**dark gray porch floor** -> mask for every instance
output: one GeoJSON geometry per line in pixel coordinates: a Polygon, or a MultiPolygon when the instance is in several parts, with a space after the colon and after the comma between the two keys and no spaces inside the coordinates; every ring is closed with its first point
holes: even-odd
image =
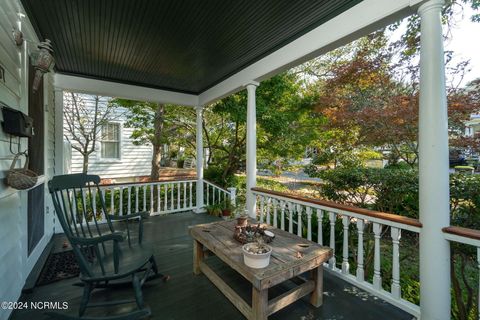
{"type": "MultiPolygon", "coordinates": [[[[206,214],[194,214],[189,212],[149,218],[145,225],[145,239],[155,244],[156,258],[162,273],[170,275],[172,280],[164,284],[159,278],[146,284],[143,289],[145,302],[152,310],[152,319],[244,319],[242,315],[205,276],[194,276],[192,272],[192,241],[187,232],[187,226],[215,220],[206,214]]],[[[272,315],[268,319],[296,319],[300,320],[331,319],[413,319],[410,315],[387,303],[325,272],[324,279],[324,305],[317,309],[310,305],[307,297],[272,315]]],[[[39,301],[68,302],[68,313],[76,315],[83,289],[72,285],[78,279],[70,279],[35,288],[33,293],[22,296],[22,301],[39,301]]],[[[213,256],[209,263],[248,302],[252,286],[237,273],[213,256]]],[[[130,287],[106,290],[100,289],[95,292],[92,301],[125,298],[133,298],[133,292],[130,287]]],[[[27,320],[48,319],[40,310],[19,310],[12,314],[11,320],[27,320]]],[[[87,309],[87,315],[102,315],[126,312],[131,309],[132,304],[109,309],[87,309]]],[[[288,288],[288,284],[274,287],[269,294],[271,298],[288,288]]],[[[61,244],[61,238],[56,240],[61,244]]]]}

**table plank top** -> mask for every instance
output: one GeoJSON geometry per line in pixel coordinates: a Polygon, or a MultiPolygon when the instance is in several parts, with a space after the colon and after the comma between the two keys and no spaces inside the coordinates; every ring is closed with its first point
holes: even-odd
{"type": "Polygon", "coordinates": [[[332,249],[328,247],[323,247],[316,243],[279,229],[269,226],[266,228],[275,234],[274,240],[269,244],[272,248],[272,253],[269,266],[261,269],[257,269],[251,268],[245,265],[243,259],[242,244],[235,240],[233,236],[236,220],[230,220],[192,226],[189,228],[190,234],[193,238],[201,243],[231,267],[243,276],[259,289],[268,288],[319,266],[328,260],[332,255],[332,249]]]}

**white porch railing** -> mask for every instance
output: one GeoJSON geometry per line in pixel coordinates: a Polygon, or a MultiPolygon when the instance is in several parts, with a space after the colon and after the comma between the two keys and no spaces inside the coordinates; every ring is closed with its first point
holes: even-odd
{"type": "Polygon", "coordinates": [[[236,188],[231,188],[225,189],[215,183],[204,180],[204,205],[208,206],[208,205],[225,202],[229,200],[232,205],[235,205],[236,201],[236,188]]]}
{"type": "MultiPolygon", "coordinates": [[[[480,271],[480,231],[472,229],[453,226],[443,228],[445,238],[449,241],[472,246],[476,248],[477,260],[477,267],[480,271]]],[[[477,300],[477,306],[480,306],[480,280],[479,282],[479,288],[477,300]]],[[[477,318],[480,319],[480,308],[478,308],[478,313],[477,318]]],[[[479,274],[479,281],[480,279],[480,273],[479,274]]]]}
{"type": "Polygon", "coordinates": [[[400,275],[400,242],[402,230],[409,231],[419,235],[422,225],[418,220],[391,214],[383,213],[330,202],[293,196],[289,194],[257,188],[253,188],[252,190],[257,199],[257,216],[260,221],[317,242],[322,245],[325,232],[324,223],[328,225],[329,233],[328,245],[333,249],[334,255],[325,266],[328,271],[341,278],[385,300],[418,318],[420,314],[420,307],[402,298],[400,275]],[[387,291],[382,288],[382,281],[381,258],[388,258],[381,255],[381,240],[391,241],[392,249],[392,255],[387,259],[392,259],[391,290],[387,291]],[[365,227],[371,223],[374,241],[374,259],[372,282],[365,278],[364,239],[369,235],[365,234],[365,227]],[[352,251],[349,247],[349,225],[355,223],[357,233],[356,256],[357,267],[355,271],[351,272],[349,258],[352,251]],[[335,227],[337,220],[341,220],[342,224],[343,236],[341,252],[336,254],[336,238],[335,227]],[[317,238],[312,240],[312,219],[317,220],[317,238]],[[381,238],[390,229],[390,240],[381,238]],[[341,258],[341,268],[337,267],[337,257],[341,258]]]}
{"type": "Polygon", "coordinates": [[[163,214],[191,210],[195,207],[194,197],[196,180],[192,179],[172,179],[164,181],[130,183],[101,185],[100,190],[102,191],[107,209],[110,214],[125,215],[140,211],[146,211],[153,215],[163,214]]]}
{"type": "MultiPolygon", "coordinates": [[[[147,182],[118,183],[99,185],[106,208],[108,214],[125,215],[141,211],[145,211],[150,213],[150,215],[156,215],[187,211],[196,209],[196,188],[197,180],[188,178],[180,178],[161,181],[147,182]]],[[[228,199],[235,205],[236,188],[232,188],[224,189],[213,183],[204,180],[205,205],[219,203],[228,199]]],[[[92,188],[92,206],[95,215],[100,215],[99,222],[106,222],[106,218],[103,214],[96,190],[92,188]]],[[[82,197],[86,198],[85,191],[82,197]]]]}

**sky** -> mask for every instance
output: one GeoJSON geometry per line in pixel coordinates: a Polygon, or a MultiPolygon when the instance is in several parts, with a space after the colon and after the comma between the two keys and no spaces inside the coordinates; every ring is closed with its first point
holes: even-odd
{"type": "Polygon", "coordinates": [[[465,85],[470,81],[480,77],[480,22],[471,22],[470,18],[473,12],[470,7],[465,7],[464,9],[463,18],[460,14],[456,21],[455,26],[451,30],[451,37],[445,44],[445,50],[450,50],[454,51],[454,60],[459,61],[469,59],[471,71],[467,73],[461,84],[465,85]]]}
{"type": "MultiPolygon", "coordinates": [[[[446,77],[447,86],[453,86],[464,87],[471,81],[480,77],[480,22],[472,22],[470,18],[474,12],[469,6],[464,6],[463,9],[457,9],[453,23],[450,28],[444,27],[444,33],[449,32],[447,39],[444,43],[444,51],[453,51],[453,56],[448,66],[452,67],[463,61],[469,60],[468,72],[465,73],[463,79],[460,77],[452,77],[447,70],[446,77]]],[[[407,26],[407,19],[405,19],[395,31],[389,35],[391,42],[399,40],[406,30],[407,26]]]]}

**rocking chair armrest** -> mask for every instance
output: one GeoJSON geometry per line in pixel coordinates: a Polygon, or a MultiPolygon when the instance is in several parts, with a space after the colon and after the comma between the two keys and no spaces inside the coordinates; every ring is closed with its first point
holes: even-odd
{"type": "Polygon", "coordinates": [[[71,240],[73,244],[84,245],[95,245],[104,242],[108,241],[121,242],[125,239],[123,232],[113,232],[113,233],[95,237],[88,238],[76,237],[72,237],[71,240]]]}
{"type": "Polygon", "coordinates": [[[137,218],[145,219],[146,218],[150,215],[149,214],[147,211],[144,211],[135,213],[131,214],[125,215],[120,216],[114,215],[109,214],[108,217],[110,220],[115,221],[122,221],[129,220],[137,218]]]}

